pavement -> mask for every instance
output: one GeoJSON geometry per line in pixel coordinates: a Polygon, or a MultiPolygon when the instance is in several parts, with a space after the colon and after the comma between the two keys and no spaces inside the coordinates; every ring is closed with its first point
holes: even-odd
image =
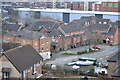
{"type": "MultiPolygon", "coordinates": [[[[102,45],[97,45],[103,49],[99,52],[92,53],[88,54],[76,55],[68,56],[70,55],[61,55],[62,51],[61,53],[53,53],[53,58],[55,58],[51,61],[52,60],[46,62],[48,63],[45,64],[54,64],[62,67],[66,64],[73,61],[73,59],[81,57],[94,58],[95,58],[100,62],[105,62],[106,58],[107,60],[109,56],[115,52],[119,50],[118,49],[120,50],[120,47],[116,46],[112,46],[102,45]]],[[[72,49],[67,51],[68,52],[69,52],[72,53],[70,52],[74,53],[81,50],[85,50],[85,46],[83,46],[81,47],[72,49]]],[[[87,45],[86,48],[88,47],[87,45]]]]}

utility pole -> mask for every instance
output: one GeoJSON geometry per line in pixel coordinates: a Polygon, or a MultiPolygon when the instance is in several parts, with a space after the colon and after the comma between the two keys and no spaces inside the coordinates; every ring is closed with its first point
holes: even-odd
{"type": "Polygon", "coordinates": [[[89,8],[88,4],[88,0],[84,0],[84,11],[88,11],[88,6],[89,8]]]}

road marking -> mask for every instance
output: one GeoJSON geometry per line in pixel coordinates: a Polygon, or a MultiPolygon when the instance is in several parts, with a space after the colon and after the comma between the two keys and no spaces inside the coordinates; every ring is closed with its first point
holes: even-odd
{"type": "Polygon", "coordinates": [[[105,58],[108,58],[110,56],[106,56],[104,57],[98,58],[98,60],[101,60],[105,58]]]}

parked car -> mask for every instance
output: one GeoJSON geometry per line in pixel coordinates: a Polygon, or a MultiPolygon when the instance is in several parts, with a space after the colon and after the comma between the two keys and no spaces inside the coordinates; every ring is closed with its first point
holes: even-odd
{"type": "Polygon", "coordinates": [[[96,46],[91,47],[94,49],[100,49],[100,47],[96,46]]]}

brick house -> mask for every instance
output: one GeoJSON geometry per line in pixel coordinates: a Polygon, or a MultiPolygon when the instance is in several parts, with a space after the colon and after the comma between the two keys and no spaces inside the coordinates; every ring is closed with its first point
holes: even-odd
{"type": "Polygon", "coordinates": [[[111,44],[116,45],[120,44],[120,36],[119,38],[120,30],[120,24],[116,22],[110,22],[111,26],[112,26],[109,31],[108,33],[104,33],[103,32],[102,37],[104,37],[104,42],[105,40],[105,39],[109,39],[111,44]]]}
{"type": "Polygon", "coordinates": [[[51,50],[54,51],[52,50],[59,51],[63,50],[64,46],[63,41],[64,35],[59,31],[61,30],[57,29],[53,31],[52,31],[49,36],[51,37],[51,50]]]}
{"type": "Polygon", "coordinates": [[[38,78],[42,76],[42,59],[43,59],[35,49],[30,45],[23,45],[25,46],[20,46],[9,50],[4,52],[5,53],[0,54],[0,63],[2,63],[2,66],[0,66],[1,67],[0,70],[0,76],[1,80],[3,77],[3,79],[16,78],[22,79],[31,78],[38,78]]]}
{"type": "Polygon", "coordinates": [[[4,35],[3,39],[7,40],[6,39],[8,40],[8,37],[10,41],[11,39],[15,40],[10,42],[16,42],[21,44],[22,45],[31,44],[40,55],[45,59],[50,59],[50,53],[51,55],[50,50],[51,39],[47,36],[42,34],[43,33],[38,32],[34,32],[21,30],[21,31],[18,32],[13,34],[9,33],[4,34],[4,35]],[[8,35],[9,34],[11,35],[8,35]],[[6,36],[7,35],[9,36],[6,36]]]}
{"type": "Polygon", "coordinates": [[[119,64],[120,60],[120,51],[115,52],[113,55],[111,55],[107,61],[108,61],[108,78],[120,78],[120,62],[119,64]]]}
{"type": "Polygon", "coordinates": [[[79,36],[84,33],[84,29],[80,25],[67,25],[67,26],[59,27],[60,32],[64,35],[64,42],[63,43],[65,44],[66,50],[67,48],[76,47],[80,46],[80,42],[81,42],[81,36],[79,36]],[[65,43],[66,43],[66,44],[65,43]]]}
{"type": "Polygon", "coordinates": [[[87,29],[94,31],[92,32],[97,32],[101,37],[101,39],[103,43],[116,45],[120,44],[119,38],[118,35],[120,34],[119,30],[120,30],[119,24],[115,22],[110,22],[107,24],[96,24],[89,26],[89,28],[87,29]]]}

